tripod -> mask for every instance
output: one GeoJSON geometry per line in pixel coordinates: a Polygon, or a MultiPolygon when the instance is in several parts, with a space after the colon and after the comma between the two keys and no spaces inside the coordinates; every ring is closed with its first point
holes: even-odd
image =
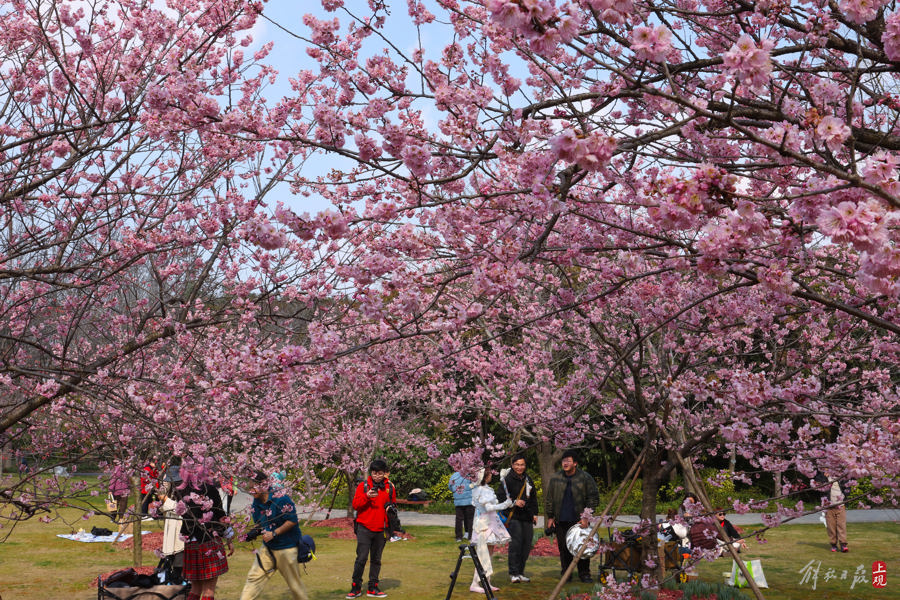
{"type": "Polygon", "coordinates": [[[470,553],[476,571],[478,575],[487,600],[496,600],[489,581],[486,575],[476,552],[476,548],[474,544],[463,544],[459,546],[460,552],[454,571],[450,575],[450,586],[445,600],[450,600],[464,556],[467,551],[470,553]]]}

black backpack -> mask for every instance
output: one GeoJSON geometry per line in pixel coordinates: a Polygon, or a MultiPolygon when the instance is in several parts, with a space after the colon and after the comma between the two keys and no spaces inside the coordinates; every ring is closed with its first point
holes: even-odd
{"type": "Polygon", "coordinates": [[[391,502],[385,506],[388,520],[388,525],[386,531],[386,537],[391,538],[398,532],[405,533],[401,526],[399,516],[398,509],[396,503],[391,502]]]}
{"type": "Polygon", "coordinates": [[[305,563],[316,558],[314,553],[316,548],[314,540],[310,535],[305,534],[302,535],[298,544],[298,552],[297,557],[298,563],[305,563]]]}

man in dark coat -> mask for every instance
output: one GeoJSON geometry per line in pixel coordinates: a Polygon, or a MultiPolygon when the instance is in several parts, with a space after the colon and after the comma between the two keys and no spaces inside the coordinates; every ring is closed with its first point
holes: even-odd
{"type": "Polygon", "coordinates": [[[514,502],[506,522],[506,526],[511,538],[508,549],[508,570],[511,582],[515,583],[531,581],[524,573],[525,565],[532,548],[533,528],[537,521],[538,506],[536,488],[532,479],[526,472],[526,461],[524,455],[518,454],[512,457],[510,472],[502,479],[497,491],[498,501],[502,503],[508,498],[512,498],[514,502]]]}
{"type": "MultiPolygon", "coordinates": [[[[581,516],[586,507],[595,510],[599,502],[599,490],[593,478],[578,468],[578,454],[573,450],[566,450],[562,455],[561,470],[553,475],[547,485],[545,492],[545,516],[548,528],[555,526],[561,564],[561,572],[565,573],[574,558],[566,545],[566,534],[572,526],[588,527],[588,520],[581,516]]],[[[582,558],[577,565],[580,581],[588,583],[593,581],[590,572],[590,558],[582,558]]]]}

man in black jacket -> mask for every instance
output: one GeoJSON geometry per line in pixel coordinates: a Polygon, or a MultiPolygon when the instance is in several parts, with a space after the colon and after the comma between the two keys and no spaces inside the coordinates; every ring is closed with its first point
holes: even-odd
{"type": "Polygon", "coordinates": [[[525,564],[531,551],[533,538],[533,528],[537,521],[538,507],[534,482],[526,472],[526,462],[523,455],[517,453],[511,460],[511,471],[502,480],[497,492],[499,502],[504,502],[508,497],[514,500],[506,524],[511,539],[508,550],[508,571],[512,583],[527,582],[531,581],[524,573],[525,564]]]}

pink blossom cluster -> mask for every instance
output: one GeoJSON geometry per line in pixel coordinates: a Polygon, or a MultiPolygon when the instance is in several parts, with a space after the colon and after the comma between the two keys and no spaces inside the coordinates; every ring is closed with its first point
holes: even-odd
{"type": "MultiPolygon", "coordinates": [[[[772,144],[789,152],[799,152],[803,145],[803,136],[798,126],[792,123],[785,122],[775,124],[769,128],[763,133],[763,137],[772,144]]],[[[789,161],[786,157],[784,160],[789,161]]]]}
{"type": "Polygon", "coordinates": [[[477,485],[476,475],[485,465],[483,457],[485,450],[482,448],[469,448],[452,453],[448,458],[448,462],[452,468],[477,485]]]}
{"type": "Polygon", "coordinates": [[[323,234],[332,239],[336,239],[346,236],[349,232],[349,217],[341,212],[332,210],[321,211],[314,216],[304,213],[298,215],[279,202],[275,212],[275,220],[286,227],[301,240],[308,241],[323,234]]]}
{"type": "Polygon", "coordinates": [[[880,9],[884,6],[889,3],[889,0],[841,0],[838,4],[839,8],[849,21],[858,24],[864,24],[874,19],[880,9]]]}
{"type": "Polygon", "coordinates": [[[359,159],[364,162],[367,162],[379,157],[381,154],[381,148],[378,142],[363,133],[359,132],[354,135],[354,139],[359,155],[359,159]]]}
{"type": "Polygon", "coordinates": [[[247,223],[244,227],[244,234],[248,240],[267,250],[273,250],[282,247],[286,242],[286,237],[284,233],[272,223],[266,219],[258,218],[247,223]]]}
{"type": "Polygon", "coordinates": [[[616,148],[616,139],[598,131],[585,135],[580,135],[572,129],[567,129],[550,140],[550,147],[553,154],[557,159],[565,162],[577,164],[587,171],[596,171],[604,168],[609,162],[616,148]]]}
{"type": "Polygon", "coordinates": [[[829,150],[836,152],[841,148],[844,142],[850,135],[851,131],[849,126],[841,119],[835,116],[825,116],[820,120],[816,126],[815,131],[817,138],[825,143],[829,150]]]}
{"type": "Polygon", "coordinates": [[[894,12],[885,18],[884,27],[884,32],[881,39],[885,53],[889,60],[894,61],[900,61],[900,12],[894,12]]]}
{"type": "Polygon", "coordinates": [[[407,144],[401,151],[401,157],[404,164],[416,178],[421,178],[426,177],[432,171],[431,156],[431,152],[427,145],[421,144],[407,144]]]}
{"type": "Polygon", "coordinates": [[[581,18],[576,6],[569,4],[564,5],[561,10],[556,7],[554,0],[487,0],[485,6],[496,24],[529,40],[532,49],[539,53],[553,53],[559,45],[569,43],[576,36],[581,25],[581,18]]]}
{"type": "Polygon", "coordinates": [[[713,165],[704,164],[689,178],[666,177],[654,182],[649,195],[656,203],[648,206],[647,211],[652,221],[666,228],[683,229],[693,226],[700,222],[698,216],[716,216],[722,209],[720,201],[722,195],[733,192],[736,178],[713,165]]]}
{"type": "Polygon", "coordinates": [[[770,58],[770,52],[774,45],[774,41],[764,38],[758,46],[750,35],[743,34],[737,41],[723,56],[723,64],[728,72],[736,76],[739,81],[754,90],[761,90],[769,81],[773,67],[770,58]]]}
{"type": "Polygon", "coordinates": [[[662,25],[653,27],[645,26],[639,26],[633,29],[630,38],[631,49],[639,60],[646,60],[654,62],[663,62],[667,60],[667,57],[673,50],[671,43],[672,34],[668,28],[662,25]]]}
{"type": "MultiPolygon", "coordinates": [[[[749,248],[759,236],[763,234],[768,226],[768,222],[764,215],[757,211],[753,203],[745,201],[739,201],[736,209],[728,208],[723,211],[719,220],[709,223],[702,228],[703,236],[698,243],[698,247],[703,253],[705,259],[726,259],[734,253],[749,248]]],[[[704,266],[712,266],[707,261],[704,266]]]]}
{"type": "Polygon", "coordinates": [[[839,243],[848,242],[862,250],[871,250],[884,244],[888,239],[888,233],[887,224],[889,220],[883,205],[880,201],[873,199],[859,202],[847,201],[841,201],[837,205],[823,209],[817,221],[823,233],[831,237],[831,241],[839,243]]]}
{"type": "Polygon", "coordinates": [[[864,162],[860,172],[866,182],[872,185],[877,186],[893,196],[900,196],[900,183],[898,183],[898,175],[897,168],[900,163],[900,158],[895,154],[885,151],[879,151],[864,162]]]}
{"type": "Polygon", "coordinates": [[[340,149],[344,144],[346,131],[344,123],[337,111],[333,107],[322,103],[313,108],[313,113],[317,126],[315,132],[315,136],[317,141],[331,145],[340,149]]]}
{"type": "Polygon", "coordinates": [[[873,292],[886,295],[891,298],[900,297],[900,249],[889,245],[883,245],[862,253],[860,260],[860,269],[857,275],[861,283],[873,292]]]}
{"type": "Polygon", "coordinates": [[[774,292],[788,296],[798,289],[799,285],[794,280],[793,273],[784,265],[776,262],[757,271],[759,283],[765,288],[774,292]]]}
{"type": "Polygon", "coordinates": [[[600,18],[607,23],[616,24],[624,24],[627,18],[633,13],[634,9],[632,0],[581,0],[583,4],[587,5],[592,9],[600,14],[600,18]]]}

